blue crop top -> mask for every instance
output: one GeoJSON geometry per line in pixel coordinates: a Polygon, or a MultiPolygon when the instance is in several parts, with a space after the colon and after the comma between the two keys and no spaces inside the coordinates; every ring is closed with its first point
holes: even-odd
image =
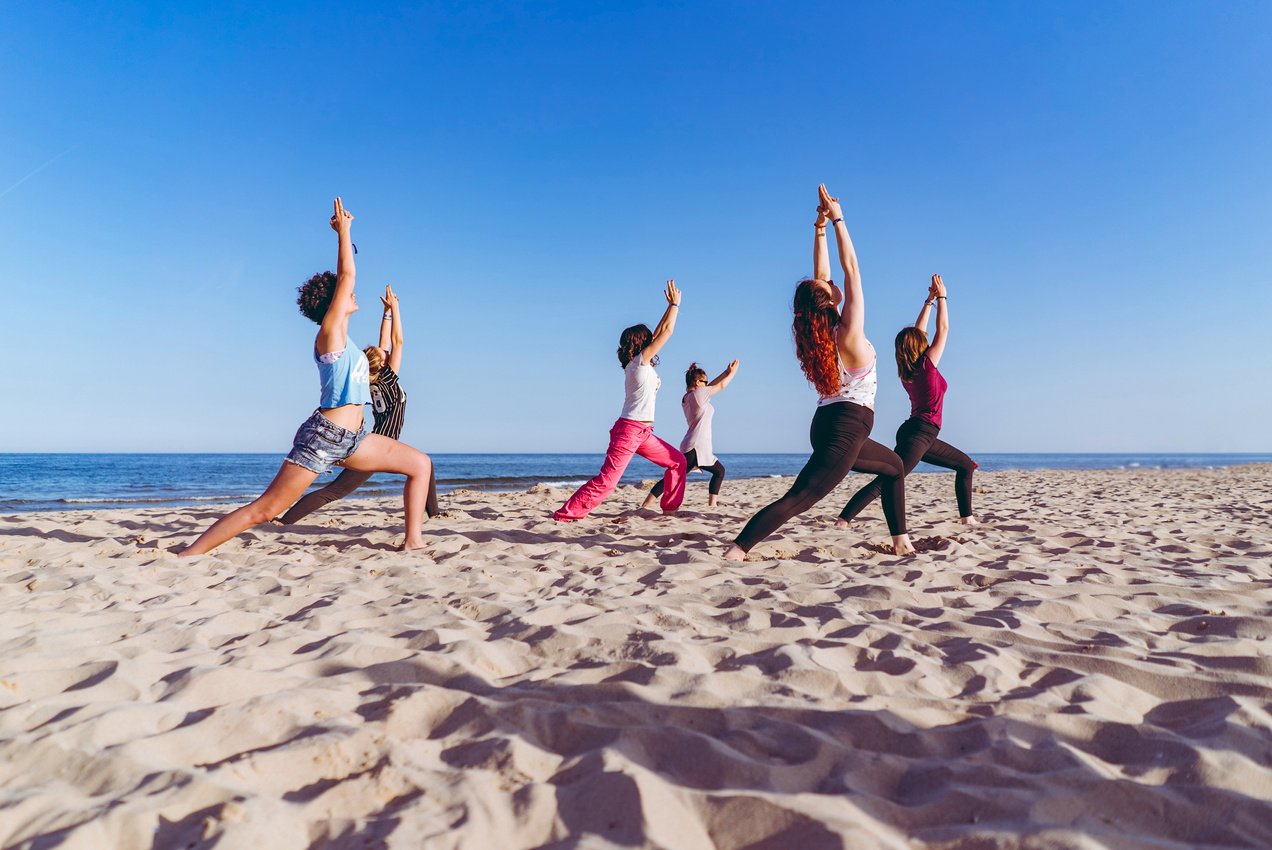
{"type": "Polygon", "coordinates": [[[314,357],[318,369],[321,387],[320,408],[326,409],[351,404],[366,404],[371,402],[368,361],[362,350],[350,339],[346,339],[346,346],[342,352],[319,356],[315,348],[314,357]]]}

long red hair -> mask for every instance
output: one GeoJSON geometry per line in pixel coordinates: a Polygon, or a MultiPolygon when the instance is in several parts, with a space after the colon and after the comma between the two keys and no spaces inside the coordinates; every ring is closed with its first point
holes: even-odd
{"type": "Polygon", "coordinates": [[[822,396],[831,396],[838,392],[841,386],[839,362],[835,338],[835,329],[840,319],[840,314],[830,293],[814,279],[806,279],[797,284],[793,302],[794,315],[792,329],[796,347],[796,353],[805,376],[822,396]]]}

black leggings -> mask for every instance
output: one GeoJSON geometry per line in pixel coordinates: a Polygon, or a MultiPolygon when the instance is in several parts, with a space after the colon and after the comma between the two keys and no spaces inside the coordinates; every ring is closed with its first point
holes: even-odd
{"type": "MultiPolygon", "coordinates": [[[[328,504],[349,495],[369,479],[373,473],[344,469],[335,479],[324,487],[306,494],[281,517],[281,523],[289,525],[328,504]]],[[[439,512],[436,489],[435,470],[431,468],[426,505],[427,516],[434,518],[439,512]]]]}
{"type": "MultiPolygon", "coordinates": [[[[955,489],[960,517],[972,516],[972,480],[977,464],[963,452],[937,438],[940,428],[922,419],[910,418],[900,426],[896,434],[896,452],[901,458],[907,476],[920,461],[955,471],[955,489]]],[[[851,520],[880,495],[888,479],[876,478],[857,491],[840,514],[841,519],[851,520]]]]}
{"type": "Polygon", "coordinates": [[[792,517],[809,509],[833,490],[851,470],[884,477],[883,507],[891,534],[895,536],[905,534],[904,468],[897,454],[869,438],[874,416],[872,409],[850,402],[838,402],[819,407],[813,418],[810,433],[813,453],[786,494],[757,513],[747,524],[734,543],[746,552],[792,517]]]}
{"type": "MultiPolygon", "coordinates": [[[[725,467],[718,459],[711,465],[705,466],[699,465],[696,449],[691,449],[684,454],[687,464],[686,474],[696,468],[711,473],[709,485],[709,495],[719,495],[725,475],[725,467]]],[[[657,497],[662,495],[664,488],[664,482],[660,479],[651,490],[651,495],[657,497]]]]}

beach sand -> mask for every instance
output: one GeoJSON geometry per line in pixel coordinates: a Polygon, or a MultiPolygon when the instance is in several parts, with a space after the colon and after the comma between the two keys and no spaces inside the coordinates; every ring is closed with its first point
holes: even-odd
{"type": "Polygon", "coordinates": [[[882,548],[888,537],[877,504],[846,531],[831,523],[861,475],[733,565],[718,557],[749,516],[789,486],[789,480],[726,481],[721,508],[707,509],[705,483],[696,477],[679,517],[636,510],[644,491],[622,487],[586,521],[558,526],[548,515],[569,494],[545,488],[518,494],[452,493],[427,527],[428,553],[398,554],[401,514],[393,499],[338,502],[293,528],[260,527],[207,556],[180,562],[162,548],[194,539],[222,507],[0,515],[0,847],[102,850],[106,848],[666,848],[677,850],[829,850],[833,848],[1272,848],[1272,466],[1220,470],[979,473],[976,500],[985,525],[969,529],[954,523],[952,475],[918,474],[908,481],[910,527],[921,553],[899,559],[882,548]]]}

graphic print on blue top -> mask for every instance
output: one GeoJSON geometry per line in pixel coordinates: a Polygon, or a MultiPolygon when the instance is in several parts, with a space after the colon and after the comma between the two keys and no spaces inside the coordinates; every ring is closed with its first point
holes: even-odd
{"type": "Polygon", "coordinates": [[[345,348],[338,358],[331,362],[325,362],[315,349],[314,358],[319,372],[321,391],[319,407],[325,409],[351,404],[367,404],[371,402],[368,362],[364,353],[351,339],[347,339],[345,348]]]}

